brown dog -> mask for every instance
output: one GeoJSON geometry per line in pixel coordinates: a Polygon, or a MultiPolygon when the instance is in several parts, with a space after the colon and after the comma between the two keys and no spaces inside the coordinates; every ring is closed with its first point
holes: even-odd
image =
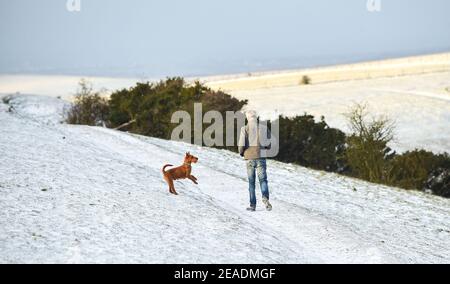
{"type": "Polygon", "coordinates": [[[187,152],[184,158],[184,162],[181,166],[165,171],[165,168],[173,165],[168,164],[163,167],[162,171],[164,178],[164,180],[168,183],[169,187],[169,192],[175,195],[179,195],[178,194],[175,189],[173,180],[175,180],[188,178],[196,184],[197,184],[197,178],[192,175],[191,174],[192,167],[191,166],[192,163],[197,163],[198,158],[194,156],[187,152]]]}

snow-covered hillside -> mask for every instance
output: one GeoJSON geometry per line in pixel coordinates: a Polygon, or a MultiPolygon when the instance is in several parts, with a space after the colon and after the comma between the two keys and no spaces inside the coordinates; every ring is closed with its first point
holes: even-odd
{"type": "Polygon", "coordinates": [[[450,263],[450,200],[417,192],[394,189],[344,177],[271,161],[268,166],[269,182],[274,210],[268,213],[260,207],[253,213],[245,211],[248,197],[244,161],[234,153],[128,134],[103,128],[60,124],[66,103],[55,98],[15,95],[0,106],[0,262],[91,263],[111,262],[140,263],[144,262],[157,263],[349,263],[450,263]],[[175,183],[180,196],[170,195],[161,175],[161,166],[167,163],[180,164],[185,151],[190,151],[199,157],[199,163],[194,166],[193,173],[198,178],[199,186],[185,180],[175,183]]]}

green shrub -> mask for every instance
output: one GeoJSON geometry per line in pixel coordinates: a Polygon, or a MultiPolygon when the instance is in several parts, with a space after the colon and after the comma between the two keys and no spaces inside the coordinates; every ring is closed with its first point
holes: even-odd
{"type": "MultiPolygon", "coordinates": [[[[110,109],[110,120],[113,128],[133,120],[137,121],[123,129],[134,133],[166,139],[170,139],[172,130],[177,126],[171,123],[171,116],[176,111],[184,110],[193,115],[194,103],[202,103],[203,111],[214,110],[218,111],[224,115],[226,111],[239,111],[248,102],[236,99],[221,91],[214,91],[197,82],[191,85],[186,84],[183,78],[176,77],[167,79],[156,83],[138,83],[134,87],[117,91],[112,94],[109,101],[110,109]]],[[[204,124],[204,128],[209,125],[204,124]]]]}
{"type": "Polygon", "coordinates": [[[398,155],[393,158],[390,163],[391,167],[390,172],[390,184],[407,189],[417,189],[421,190],[426,189],[430,174],[442,167],[446,167],[446,163],[449,164],[447,155],[437,155],[424,150],[415,150],[403,153],[402,155],[398,155]]]}
{"type": "Polygon", "coordinates": [[[323,117],[320,122],[315,122],[314,117],[310,115],[306,115],[290,118],[279,116],[280,131],[279,135],[280,151],[276,159],[283,162],[296,163],[300,165],[317,169],[329,171],[336,171],[340,172],[344,170],[344,166],[341,161],[340,158],[344,149],[345,141],[345,134],[340,130],[331,128],[326,124],[323,117]]]}
{"type": "Polygon", "coordinates": [[[311,84],[311,78],[309,76],[306,75],[302,76],[302,77],[300,81],[300,85],[307,85],[311,84]]]}

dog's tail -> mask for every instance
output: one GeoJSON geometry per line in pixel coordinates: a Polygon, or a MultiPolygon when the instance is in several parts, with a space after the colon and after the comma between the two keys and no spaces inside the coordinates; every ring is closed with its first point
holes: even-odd
{"type": "Polygon", "coordinates": [[[168,164],[167,164],[163,166],[165,167],[162,168],[162,173],[164,174],[165,173],[165,169],[166,167],[170,167],[174,165],[168,164]]]}

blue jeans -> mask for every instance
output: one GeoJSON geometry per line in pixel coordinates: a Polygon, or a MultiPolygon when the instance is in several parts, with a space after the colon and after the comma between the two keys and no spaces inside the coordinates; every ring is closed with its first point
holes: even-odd
{"type": "Polygon", "coordinates": [[[269,199],[269,193],[267,177],[266,170],[266,159],[257,159],[253,160],[248,160],[246,163],[248,178],[249,184],[250,206],[256,206],[256,202],[255,185],[256,179],[255,170],[258,177],[259,182],[263,198],[269,199]]]}

